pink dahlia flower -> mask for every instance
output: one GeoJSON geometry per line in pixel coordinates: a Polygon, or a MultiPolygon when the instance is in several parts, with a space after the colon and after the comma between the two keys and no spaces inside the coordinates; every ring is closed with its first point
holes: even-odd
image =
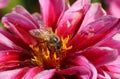
{"type": "Polygon", "coordinates": [[[106,3],[108,7],[108,8],[107,12],[108,10],[108,14],[112,15],[118,18],[120,18],[120,0],[105,0],[106,3]]]}
{"type": "Polygon", "coordinates": [[[6,27],[7,30],[1,28],[0,31],[0,79],[4,77],[4,79],[104,79],[108,79],[112,77],[118,70],[119,75],[119,69],[115,72],[114,68],[118,69],[119,65],[117,67],[113,67],[109,64],[112,64],[119,58],[120,42],[114,39],[117,34],[119,34],[120,24],[120,20],[116,18],[110,16],[106,16],[106,14],[102,8],[100,4],[96,3],[97,4],[90,4],[90,0],[77,0],[73,5],[69,6],[68,2],[64,0],[39,0],[41,9],[41,14],[35,13],[34,15],[30,15],[22,6],[18,6],[14,8],[12,12],[6,15],[2,18],[2,22],[6,27]]]}
{"type": "Polygon", "coordinates": [[[0,9],[4,8],[7,4],[8,4],[9,0],[0,0],[0,9]]]}

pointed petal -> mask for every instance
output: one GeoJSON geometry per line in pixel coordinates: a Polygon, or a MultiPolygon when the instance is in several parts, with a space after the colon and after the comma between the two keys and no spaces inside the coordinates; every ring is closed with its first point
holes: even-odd
{"type": "Polygon", "coordinates": [[[115,61],[113,60],[117,59],[118,55],[118,51],[114,49],[107,47],[98,47],[94,48],[90,48],[83,52],[83,55],[96,66],[99,67],[97,66],[101,66],[110,62],[115,61]]]}
{"type": "Polygon", "coordinates": [[[99,19],[94,22],[93,22],[86,26],[79,32],[75,35],[73,39],[69,42],[68,46],[71,46],[71,44],[73,48],[71,48],[73,49],[69,51],[72,52],[73,52],[81,50],[91,46],[95,44],[101,42],[99,41],[104,41],[104,40],[109,38],[111,37],[118,32],[119,32],[120,28],[120,20],[116,18],[109,16],[103,16],[103,17],[99,19]],[[110,27],[107,27],[108,26],[110,27]]]}
{"type": "Polygon", "coordinates": [[[7,28],[10,28],[8,29],[15,33],[20,37],[21,37],[21,38],[25,43],[30,44],[36,44],[36,41],[29,32],[29,30],[34,29],[37,27],[33,24],[35,23],[33,23],[28,19],[21,15],[14,13],[10,14],[7,14],[4,18],[3,16],[2,21],[4,23],[7,28]]]}
{"type": "Polygon", "coordinates": [[[71,38],[72,37],[80,26],[80,24],[82,20],[84,15],[88,9],[90,5],[90,0],[78,0],[66,11],[65,11],[63,15],[58,22],[57,27],[57,32],[59,36],[66,37],[68,34],[71,38]]]}
{"type": "MultiPolygon", "coordinates": [[[[36,29],[37,29],[36,25],[28,18],[27,18],[24,16],[18,13],[17,13],[13,12],[15,13],[10,13],[5,15],[2,19],[2,23],[6,25],[6,24],[10,23],[14,25],[14,26],[18,26],[24,28],[27,32],[27,30],[36,29]]],[[[9,27],[9,26],[8,25],[8,27],[9,27]]]]}
{"type": "Polygon", "coordinates": [[[34,78],[35,79],[52,79],[52,78],[56,71],[55,69],[51,69],[49,70],[45,70],[37,74],[34,78]]]}
{"type": "Polygon", "coordinates": [[[39,0],[42,14],[43,18],[43,22],[48,26],[53,27],[56,23],[60,15],[63,11],[65,7],[64,0],[39,0]]]}
{"type": "Polygon", "coordinates": [[[14,8],[13,9],[13,13],[17,13],[21,15],[22,15],[28,19],[36,25],[36,28],[39,28],[39,25],[38,24],[29,12],[23,7],[19,5],[14,8]]]}

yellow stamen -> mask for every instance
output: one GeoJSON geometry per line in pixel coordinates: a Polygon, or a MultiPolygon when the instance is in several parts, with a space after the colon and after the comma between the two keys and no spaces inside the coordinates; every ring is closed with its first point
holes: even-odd
{"type": "Polygon", "coordinates": [[[48,48],[48,42],[46,42],[40,43],[34,46],[33,45],[29,45],[29,46],[32,50],[33,58],[31,60],[32,63],[40,66],[48,68],[53,67],[59,68],[60,66],[60,62],[61,62],[63,58],[65,58],[67,51],[68,50],[72,48],[72,46],[67,47],[66,44],[67,44],[69,40],[69,36],[65,37],[67,38],[61,38],[62,45],[59,51],[57,51],[52,48],[50,48],[52,49],[48,48]]]}
{"type": "Polygon", "coordinates": [[[66,45],[68,42],[70,38],[68,35],[66,38],[64,38],[62,37],[61,39],[63,43],[63,47],[62,48],[66,50],[68,50],[72,48],[72,46],[67,47],[66,45]]]}

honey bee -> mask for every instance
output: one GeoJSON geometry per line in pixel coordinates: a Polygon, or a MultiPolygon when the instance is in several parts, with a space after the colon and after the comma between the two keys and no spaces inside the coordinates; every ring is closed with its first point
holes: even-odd
{"type": "Polygon", "coordinates": [[[56,50],[54,51],[59,51],[61,49],[62,45],[62,43],[57,35],[53,32],[51,28],[46,28],[48,29],[42,28],[38,29],[34,29],[30,31],[31,35],[40,40],[38,41],[41,43],[45,43],[46,41],[47,45],[47,46],[49,50],[54,49],[56,50]]]}

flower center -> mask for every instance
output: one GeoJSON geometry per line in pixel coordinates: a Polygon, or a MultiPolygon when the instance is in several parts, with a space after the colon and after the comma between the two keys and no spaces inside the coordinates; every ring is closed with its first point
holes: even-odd
{"type": "Polygon", "coordinates": [[[59,39],[59,38],[56,34],[51,31],[53,30],[48,29],[46,30],[40,29],[38,30],[32,30],[32,35],[37,38],[38,42],[38,44],[36,45],[30,45],[31,50],[32,48],[32,52],[33,58],[31,60],[32,63],[39,66],[46,68],[53,68],[53,67],[58,69],[60,68],[60,64],[64,57],[65,58],[67,53],[67,49],[68,50],[72,48],[72,46],[68,47],[66,46],[67,42],[68,44],[69,36],[68,37],[59,39]]]}

